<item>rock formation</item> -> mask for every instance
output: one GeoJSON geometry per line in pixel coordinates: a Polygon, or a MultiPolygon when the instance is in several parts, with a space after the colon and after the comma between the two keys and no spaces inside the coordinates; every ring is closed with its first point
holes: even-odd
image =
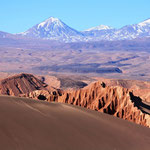
{"type": "Polygon", "coordinates": [[[66,103],[76,105],[101,112],[102,112],[113,115],[120,118],[134,122],[141,125],[148,126],[150,127],[150,115],[144,113],[134,105],[134,96],[131,97],[131,93],[128,89],[121,87],[118,86],[114,87],[104,86],[104,83],[98,82],[96,82],[84,88],[70,92],[65,92],[61,95],[57,96],[57,98],[53,99],[49,96],[48,101],[54,101],[66,103]]]}
{"type": "Polygon", "coordinates": [[[133,80],[119,79],[106,79],[97,77],[93,79],[99,80],[106,83],[107,86],[120,86],[128,89],[133,92],[134,95],[136,96],[140,96],[142,99],[143,100],[147,102],[150,102],[150,82],[148,81],[133,80]]]}
{"type": "Polygon", "coordinates": [[[47,90],[49,89],[41,90],[37,90],[24,94],[18,96],[22,97],[26,97],[38,100],[54,101],[57,101],[59,96],[63,95],[62,94],[62,91],[60,89],[56,89],[52,88],[51,89],[47,90]]]}
{"type": "Polygon", "coordinates": [[[0,93],[4,95],[19,96],[21,94],[23,94],[31,92],[36,90],[45,89],[45,88],[47,85],[40,80],[35,77],[34,76],[30,74],[26,74],[22,73],[23,74],[16,75],[2,80],[0,84],[0,93]]]}
{"type": "MultiPolygon", "coordinates": [[[[144,126],[150,127],[150,117],[149,112],[146,112],[145,109],[142,110],[140,106],[142,103],[141,99],[138,97],[134,96],[134,94],[126,88],[119,86],[108,86],[104,82],[100,81],[91,84],[81,89],[64,91],[49,87],[41,81],[32,75],[30,74],[21,74],[2,80],[0,86],[0,93],[2,94],[16,96],[27,97],[35,99],[48,101],[51,102],[53,101],[58,102],[71,104],[76,105],[87,108],[93,110],[106,113],[123,119],[126,120],[131,121],[144,126]]],[[[148,110],[149,108],[148,104],[147,106],[148,110]]],[[[147,105],[142,106],[144,107],[147,105]]]]}
{"type": "Polygon", "coordinates": [[[138,104],[139,98],[138,100],[136,96],[134,96],[132,92],[125,88],[117,86],[112,87],[108,86],[106,86],[104,82],[98,81],[84,88],[78,90],[66,91],[56,91],[58,90],[52,91],[40,90],[31,92],[28,94],[24,96],[36,99],[44,100],[51,102],[52,101],[71,104],[76,105],[90,109],[105,113],[121,118],[125,120],[131,121],[144,126],[150,127],[150,115],[143,113],[136,104],[138,104]],[[43,96],[44,99],[39,98],[43,96]]]}

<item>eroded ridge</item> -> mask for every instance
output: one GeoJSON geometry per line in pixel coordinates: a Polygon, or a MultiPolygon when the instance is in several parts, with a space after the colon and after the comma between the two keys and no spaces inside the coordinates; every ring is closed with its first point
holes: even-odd
{"type": "Polygon", "coordinates": [[[142,125],[150,127],[150,117],[149,115],[142,112],[141,110],[134,106],[134,104],[131,99],[129,90],[125,88],[117,86],[113,87],[105,86],[99,81],[100,82],[96,82],[84,88],[77,90],[76,90],[69,92],[63,92],[62,95],[58,95],[58,97],[54,99],[52,96],[53,95],[49,95],[48,101],[54,101],[66,103],[76,105],[83,107],[101,112],[107,113],[123,119],[126,120],[128,120],[136,123],[142,125]]]}
{"type": "Polygon", "coordinates": [[[31,74],[29,74],[21,73],[23,74],[19,74],[2,80],[0,84],[0,93],[4,95],[18,96],[19,94],[23,94],[28,93],[35,90],[44,89],[46,86],[46,84],[45,84],[40,80],[35,77],[31,74]]]}

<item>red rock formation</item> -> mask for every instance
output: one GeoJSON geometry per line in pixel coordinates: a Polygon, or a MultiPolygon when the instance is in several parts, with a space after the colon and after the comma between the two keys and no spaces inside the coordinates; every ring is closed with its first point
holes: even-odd
{"type": "Polygon", "coordinates": [[[146,81],[134,80],[118,79],[108,79],[100,78],[96,77],[98,78],[93,78],[100,81],[104,81],[105,82],[107,86],[120,86],[128,89],[134,93],[134,95],[139,96],[141,97],[143,101],[150,102],[150,82],[146,81]]]}
{"type": "Polygon", "coordinates": [[[71,104],[102,112],[127,120],[146,126],[150,127],[150,115],[143,113],[136,104],[137,104],[138,98],[135,97],[132,92],[131,92],[126,88],[121,87],[117,86],[106,86],[106,84],[100,81],[93,83],[86,87],[78,90],[67,91],[63,91],[48,87],[41,81],[30,74],[21,74],[2,80],[0,86],[0,93],[3,94],[15,96],[29,97],[34,99],[45,100],[50,102],[53,101],[71,104]]]}
{"type": "Polygon", "coordinates": [[[48,101],[54,101],[66,103],[76,105],[101,112],[107,113],[113,115],[117,117],[122,118],[125,120],[128,120],[145,126],[149,126],[150,128],[150,115],[142,113],[142,111],[136,107],[135,108],[134,104],[131,99],[130,94],[128,89],[121,87],[115,86],[117,87],[102,86],[104,85],[100,83],[102,82],[96,82],[84,88],[70,92],[65,92],[60,96],[54,99],[50,98],[49,99],[48,101]]]}
{"type": "Polygon", "coordinates": [[[23,74],[16,75],[2,80],[0,84],[0,93],[4,95],[8,95],[17,96],[20,94],[23,94],[31,92],[35,90],[43,89],[47,86],[43,82],[32,75],[31,74],[27,74],[21,73],[23,74]]]}
{"type": "Polygon", "coordinates": [[[38,100],[39,100],[54,101],[58,99],[59,98],[57,97],[62,95],[62,91],[58,89],[57,90],[53,88],[52,88],[48,90],[47,89],[43,90],[36,90],[29,93],[23,95],[19,95],[19,96],[24,97],[26,97],[38,100]]]}

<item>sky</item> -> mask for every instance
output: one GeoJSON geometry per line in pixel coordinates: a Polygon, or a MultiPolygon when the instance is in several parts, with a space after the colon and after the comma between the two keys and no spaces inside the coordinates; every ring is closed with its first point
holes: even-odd
{"type": "Polygon", "coordinates": [[[0,0],[0,31],[12,33],[18,33],[23,32],[35,25],[41,22],[50,17],[55,17],[60,19],[68,25],[76,30],[81,31],[93,27],[97,26],[101,24],[111,26],[115,28],[120,28],[126,25],[131,24],[135,24],[150,18],[150,0],[0,0]]]}

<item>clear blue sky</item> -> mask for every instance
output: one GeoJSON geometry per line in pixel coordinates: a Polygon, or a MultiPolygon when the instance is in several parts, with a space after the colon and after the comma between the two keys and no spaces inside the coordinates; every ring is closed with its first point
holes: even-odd
{"type": "Polygon", "coordinates": [[[26,30],[36,24],[52,16],[60,19],[68,25],[78,30],[82,30],[102,24],[107,25],[118,28],[128,24],[134,24],[142,21],[146,19],[150,18],[150,0],[0,0],[0,31],[10,32],[11,33],[17,33],[22,32],[26,30]]]}

